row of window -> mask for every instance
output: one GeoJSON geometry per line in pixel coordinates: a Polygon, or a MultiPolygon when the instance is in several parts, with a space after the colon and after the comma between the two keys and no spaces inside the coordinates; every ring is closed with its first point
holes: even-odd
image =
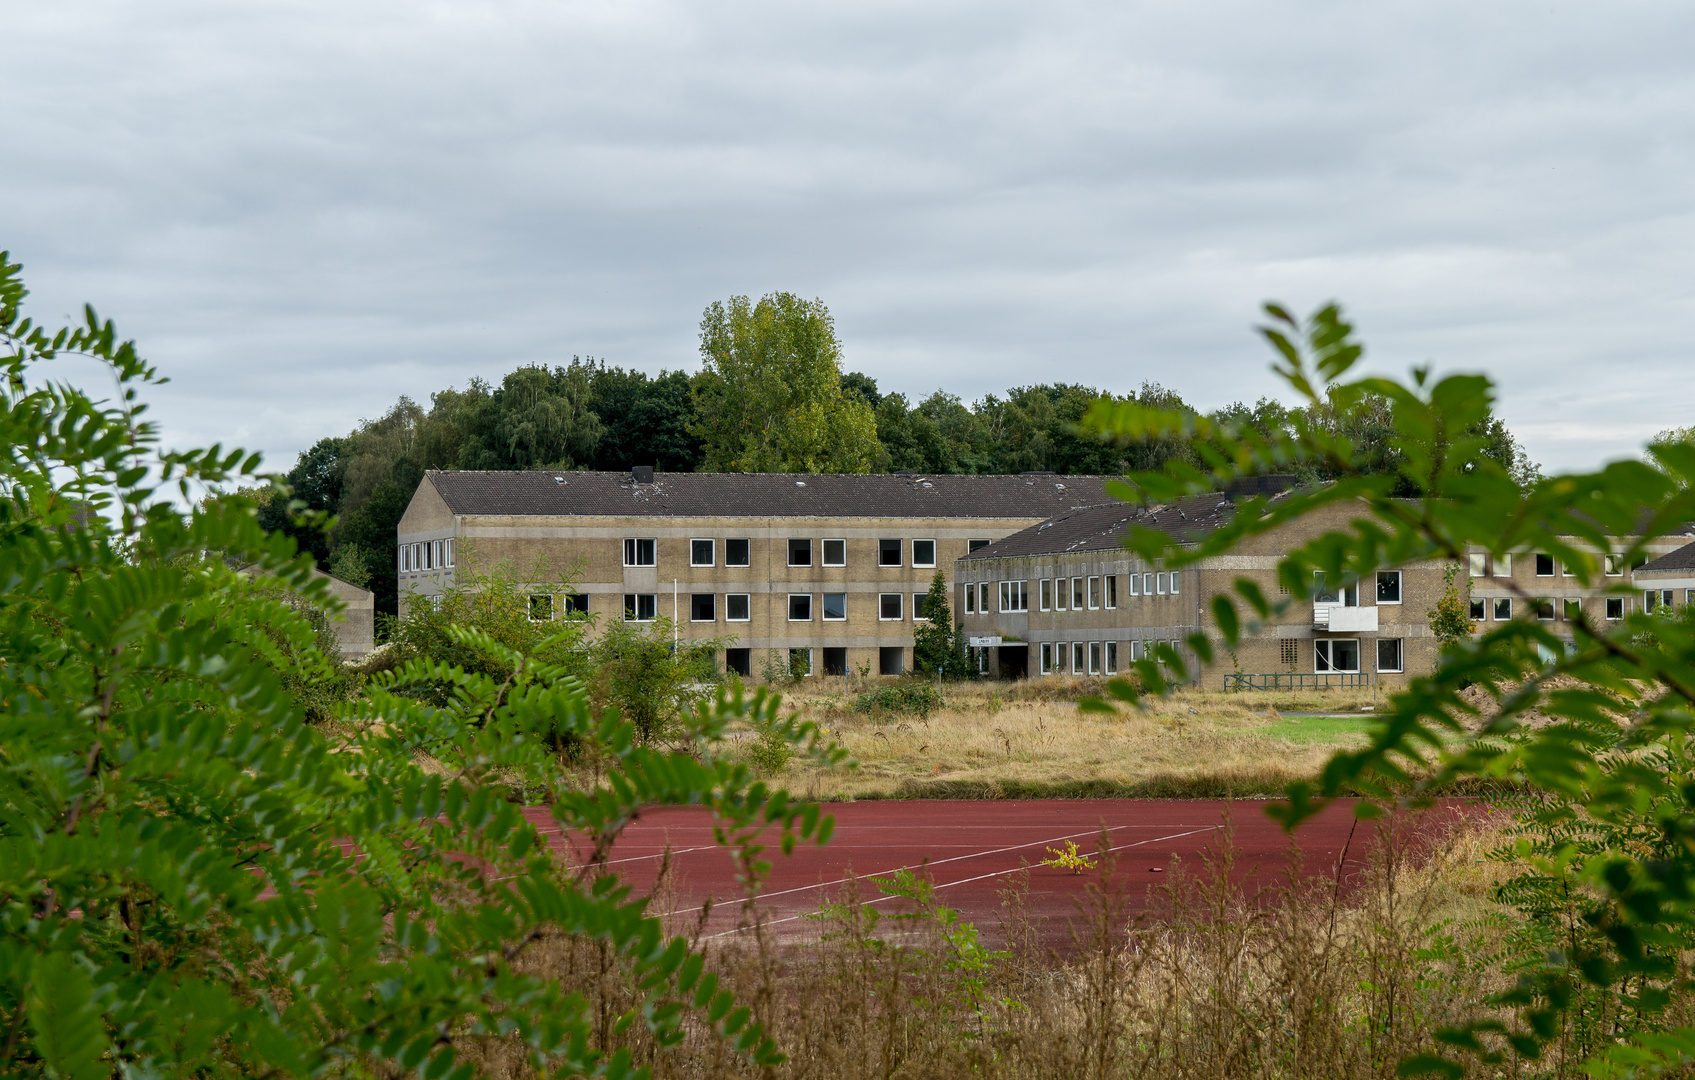
{"type": "MultiPolygon", "coordinates": [[[[1119,600],[1118,577],[1113,575],[1044,579],[1037,580],[1038,611],[1117,609],[1119,600]]],[[[1127,596],[1179,595],[1179,573],[1173,571],[1127,575],[1127,596]]],[[[1029,610],[1029,580],[998,582],[998,611],[1002,613],[1025,612],[1029,610]]],[[[993,612],[989,581],[965,585],[964,614],[988,614],[993,612]]]]}
{"type": "Polygon", "coordinates": [[[455,543],[453,537],[438,540],[400,545],[398,552],[398,568],[400,572],[409,572],[453,568],[455,543]]]}
{"type": "Polygon", "coordinates": [[[1039,650],[1039,672],[1043,674],[1114,675],[1118,673],[1121,653],[1121,644],[1128,644],[1127,659],[1132,663],[1153,658],[1158,647],[1163,644],[1173,651],[1182,650],[1182,642],[1175,639],[1163,641],[1148,639],[1122,643],[1115,641],[1098,642],[1042,643],[1039,650]]]}
{"type": "MultiPolygon", "coordinates": [[[[810,677],[820,670],[815,663],[821,653],[821,671],[826,676],[847,676],[849,672],[847,647],[826,647],[816,650],[809,647],[787,649],[788,674],[795,677],[810,677]]],[[[877,669],[879,675],[896,676],[903,674],[906,669],[906,649],[900,646],[878,647],[877,669]]],[[[751,650],[744,648],[726,650],[726,669],[744,676],[752,676],[751,650]]],[[[869,664],[860,672],[868,673],[869,664]]]]}
{"type": "MultiPolygon", "coordinates": [[[[937,563],[937,542],[933,539],[907,540],[892,538],[877,540],[877,566],[882,567],[901,567],[909,564],[915,568],[934,568],[937,563]]],[[[819,556],[819,564],[825,567],[847,567],[847,540],[827,538],[817,542],[809,538],[789,538],[787,542],[787,565],[791,567],[808,567],[814,565],[814,555],[819,556]]],[[[657,565],[657,541],[653,538],[625,538],[623,566],[630,567],[649,567],[657,565]]],[[[690,567],[713,567],[718,565],[718,539],[690,539],[690,567]]],[[[751,541],[746,538],[723,539],[723,565],[727,567],[751,566],[751,541]]],[[[968,540],[969,551],[975,551],[989,544],[987,539],[968,540]]]]}
{"type": "MultiPolygon", "coordinates": [[[[660,594],[623,594],[625,621],[652,621],[658,616],[660,594]]],[[[687,596],[687,618],[692,622],[718,622],[719,595],[694,593],[687,596]]],[[[751,622],[751,593],[729,593],[722,596],[723,617],[726,622],[751,622]]],[[[847,621],[847,593],[822,593],[816,608],[824,621],[837,622],[847,621]]],[[[906,618],[906,594],[881,592],[878,596],[878,621],[900,621],[906,618]]],[[[796,593],[787,595],[788,622],[814,622],[815,596],[810,593],[796,593]]],[[[555,598],[547,593],[530,596],[530,617],[541,622],[555,618],[555,598]]],[[[565,596],[564,614],[588,613],[588,597],[582,593],[565,596]]],[[[926,620],[925,605],[927,594],[917,593],[911,595],[912,619],[926,620]]]]}
{"type": "MultiPolygon", "coordinates": [[[[1314,640],[1314,672],[1319,673],[1359,673],[1361,669],[1361,649],[1359,639],[1330,638],[1314,640]]],[[[1380,673],[1400,673],[1404,671],[1404,640],[1397,638],[1380,638],[1375,641],[1376,671],[1380,673]]],[[[1286,655],[1294,650],[1286,649],[1286,655]]]]}
{"type": "MultiPolygon", "coordinates": [[[[1486,553],[1474,552],[1469,554],[1470,577],[1478,578],[1490,576],[1512,577],[1513,557],[1510,553],[1494,557],[1492,568],[1490,564],[1490,558],[1486,553]]],[[[1552,554],[1536,553],[1534,557],[1536,577],[1552,577],[1558,574],[1569,577],[1575,576],[1569,566],[1557,566],[1557,561],[1552,554]]],[[[1603,571],[1606,576],[1622,576],[1625,570],[1624,557],[1619,554],[1603,554],[1603,571]]]]}
{"type": "MultiPolygon", "coordinates": [[[[1562,610],[1565,621],[1578,621],[1584,599],[1575,597],[1562,598],[1538,597],[1529,600],[1530,616],[1540,621],[1554,621],[1557,610],[1562,610]]],[[[1496,621],[1511,621],[1514,617],[1514,597],[1476,598],[1469,600],[1470,616],[1473,621],[1484,621],[1491,617],[1496,621]]],[[[1644,593],[1644,610],[1651,612],[1662,606],[1667,607],[1673,605],[1675,590],[1649,590],[1644,593]]],[[[1623,620],[1627,613],[1627,602],[1625,597],[1604,597],[1605,618],[1609,621],[1623,620]]],[[[1695,590],[1688,590],[1690,600],[1695,598],[1695,590]]]]}

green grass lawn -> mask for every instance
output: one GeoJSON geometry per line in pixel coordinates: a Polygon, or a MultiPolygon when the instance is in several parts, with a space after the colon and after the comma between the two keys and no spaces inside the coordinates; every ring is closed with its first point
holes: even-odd
{"type": "Polygon", "coordinates": [[[1270,724],[1263,730],[1274,737],[1297,743],[1314,743],[1343,741],[1349,736],[1362,736],[1368,732],[1374,719],[1371,713],[1358,715],[1304,716],[1284,717],[1281,721],[1270,724]]]}

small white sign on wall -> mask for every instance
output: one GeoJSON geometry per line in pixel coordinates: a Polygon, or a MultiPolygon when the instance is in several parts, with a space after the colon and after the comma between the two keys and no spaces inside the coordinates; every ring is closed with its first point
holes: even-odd
{"type": "Polygon", "coordinates": [[[968,637],[968,645],[971,647],[993,647],[1002,645],[1003,641],[1002,637],[998,636],[985,636],[983,637],[968,637]]]}

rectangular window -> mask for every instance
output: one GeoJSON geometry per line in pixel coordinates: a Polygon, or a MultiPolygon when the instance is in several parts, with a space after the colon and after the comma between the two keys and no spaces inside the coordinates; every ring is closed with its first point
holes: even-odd
{"type": "Polygon", "coordinates": [[[1134,663],[1145,658],[1145,650],[1144,643],[1140,641],[1132,641],[1130,644],[1130,661],[1134,663]]]}
{"type": "Polygon", "coordinates": [[[1100,577],[1090,575],[1087,579],[1087,589],[1088,609],[1093,610],[1099,609],[1101,604],[1101,592],[1100,577]]]}
{"type": "Polygon", "coordinates": [[[905,668],[905,648],[898,646],[885,646],[879,648],[879,674],[887,676],[897,676],[902,674],[905,668]]]}
{"type": "Polygon", "coordinates": [[[433,568],[440,569],[444,567],[445,549],[446,540],[437,540],[432,543],[432,562],[433,568]]]}
{"type": "Polygon", "coordinates": [[[1118,602],[1117,576],[1108,576],[1103,579],[1105,587],[1105,608],[1110,609],[1116,609],[1118,602]]]}
{"type": "Polygon", "coordinates": [[[690,620],[696,622],[716,622],[716,595],[710,594],[691,594],[690,609],[690,620]]]}
{"type": "Polygon", "coordinates": [[[1142,576],[1142,594],[1149,596],[1154,595],[1153,574],[1145,572],[1142,576]]]}
{"type": "Polygon", "coordinates": [[[1471,619],[1475,621],[1482,621],[1486,619],[1486,601],[1482,598],[1472,598],[1469,602],[1469,614],[1471,619]]]}
{"type": "Polygon", "coordinates": [[[690,543],[690,565],[698,567],[711,567],[716,565],[715,548],[715,541],[711,539],[692,539],[690,543]]]}
{"type": "Polygon", "coordinates": [[[656,540],[649,538],[626,538],[624,542],[624,565],[632,567],[639,566],[656,566],[656,540]]]}
{"type": "Polygon", "coordinates": [[[456,550],[456,543],[454,538],[448,538],[445,542],[445,566],[450,569],[455,567],[456,550]]]}
{"type": "Polygon", "coordinates": [[[1494,562],[1494,577],[1512,577],[1513,556],[1509,552],[1495,557],[1494,562]]]}
{"type": "Polygon", "coordinates": [[[1644,611],[1650,613],[1654,612],[1663,608],[1668,609],[1673,606],[1674,590],[1649,590],[1644,593],[1644,611]]]}
{"type": "Polygon", "coordinates": [[[1086,673],[1086,643],[1078,642],[1072,644],[1072,673],[1081,675],[1086,673]]]}
{"type": "Polygon", "coordinates": [[[1355,639],[1319,639],[1314,641],[1315,663],[1315,671],[1321,673],[1358,673],[1360,669],[1359,641],[1355,639]]]}
{"type": "Polygon", "coordinates": [[[822,597],[822,616],[824,621],[844,621],[847,617],[846,593],[825,593],[822,597]]]}
{"type": "Polygon", "coordinates": [[[1070,579],[1071,585],[1071,609],[1076,611],[1085,610],[1085,582],[1083,577],[1075,577],[1070,579]]]}
{"type": "Polygon", "coordinates": [[[936,564],[936,541],[932,539],[914,539],[912,543],[912,565],[916,568],[934,568],[936,564]]]}
{"type": "Polygon", "coordinates": [[[810,567],[812,563],[812,539],[800,539],[792,538],[787,541],[788,558],[787,565],[794,567],[810,567]]]}
{"type": "Polygon", "coordinates": [[[565,595],[564,613],[568,616],[577,615],[587,615],[589,611],[589,599],[587,594],[573,592],[565,595]]]}
{"type": "Polygon", "coordinates": [[[403,573],[410,571],[410,545],[400,545],[398,549],[398,571],[403,573]]]}
{"type": "Polygon", "coordinates": [[[529,598],[529,616],[532,621],[551,621],[553,617],[554,599],[551,594],[531,594],[529,598]]]}
{"type": "Polygon", "coordinates": [[[725,599],[725,616],[727,622],[745,622],[750,621],[750,594],[726,594],[725,599]]]}
{"type": "Polygon", "coordinates": [[[991,609],[990,606],[990,586],[988,582],[981,582],[977,584],[978,594],[978,608],[979,614],[989,614],[991,609]]]}
{"type": "Polygon", "coordinates": [[[843,647],[824,647],[823,652],[823,673],[828,676],[845,677],[849,674],[847,656],[847,649],[843,647]]]}
{"type": "Polygon", "coordinates": [[[1052,584],[1050,580],[1044,578],[1039,581],[1039,611],[1051,611],[1052,603],[1052,584]]]}
{"type": "Polygon", "coordinates": [[[1555,617],[1555,605],[1552,597],[1537,597],[1532,602],[1536,619],[1540,621],[1553,621],[1555,617]]]}
{"type": "Polygon", "coordinates": [[[901,593],[881,593],[879,597],[879,621],[897,621],[903,619],[903,598],[901,593]]]}
{"type": "Polygon", "coordinates": [[[809,592],[805,594],[788,594],[788,621],[812,622],[812,596],[809,592]]]}
{"type": "Polygon", "coordinates": [[[878,565],[885,567],[898,567],[902,565],[902,541],[898,539],[880,539],[878,543],[878,565]]]}
{"type": "Polygon", "coordinates": [[[1127,576],[1128,586],[1128,596],[1133,597],[1140,595],[1140,588],[1139,588],[1141,577],[1139,573],[1132,573],[1127,576]]]}
{"type": "Polygon", "coordinates": [[[1623,556],[1619,554],[1606,554],[1604,558],[1604,576],[1622,576],[1624,568],[1623,556]]]}
{"type": "Polygon", "coordinates": [[[1155,588],[1155,595],[1164,595],[1166,592],[1166,576],[1163,572],[1154,574],[1155,588]]]}
{"type": "Polygon", "coordinates": [[[1377,642],[1377,671],[1385,673],[1398,673],[1403,671],[1403,639],[1384,639],[1380,638],[1377,642]]]}
{"type": "Polygon", "coordinates": [[[1621,597],[1608,597],[1606,601],[1606,619],[1610,621],[1623,620],[1625,613],[1625,600],[1621,597]]]}
{"type": "Polygon", "coordinates": [[[1114,675],[1118,670],[1118,642],[1114,641],[1105,643],[1105,674],[1114,675]]]}
{"type": "Polygon", "coordinates": [[[651,621],[655,619],[657,614],[657,599],[656,594],[624,594],[625,621],[651,621]]]}
{"type": "Polygon", "coordinates": [[[928,621],[926,610],[927,593],[913,593],[912,598],[912,616],[915,621],[928,621]]]}
{"type": "Polygon", "coordinates": [[[845,546],[845,539],[824,539],[822,543],[822,564],[827,567],[845,567],[846,563],[845,546]]]}
{"type": "Polygon", "coordinates": [[[1493,616],[1496,621],[1510,621],[1513,617],[1513,601],[1511,597],[1496,597],[1493,603],[1493,616]]]}
{"type": "Polygon", "coordinates": [[[750,540],[746,538],[731,538],[725,540],[725,566],[750,566],[750,540]]]}
{"type": "Polygon", "coordinates": [[[1555,561],[1553,556],[1549,554],[1539,553],[1535,555],[1535,575],[1539,577],[1551,577],[1555,575],[1555,561]]]}
{"type": "Polygon", "coordinates": [[[1097,676],[1100,672],[1102,657],[1101,642],[1090,642],[1089,647],[1089,674],[1097,676]]]}
{"type": "Polygon", "coordinates": [[[1040,648],[1040,674],[1047,675],[1054,673],[1054,645],[1050,643],[1041,643],[1040,648]]]}
{"type": "Polygon", "coordinates": [[[792,677],[808,677],[813,674],[812,655],[812,648],[790,648],[789,653],[789,669],[792,677]]]}
{"type": "Polygon", "coordinates": [[[1575,576],[1572,567],[1568,564],[1562,562],[1560,565],[1560,569],[1562,576],[1570,577],[1575,576]]]}
{"type": "Polygon", "coordinates": [[[1000,611],[1004,613],[1011,612],[1023,612],[1028,610],[1028,581],[1002,581],[1000,585],[1000,611]]]}
{"type": "Polygon", "coordinates": [[[1469,552],[1469,572],[1471,577],[1480,578],[1486,576],[1486,568],[1487,554],[1483,552],[1469,552]]]}
{"type": "Polygon", "coordinates": [[[964,614],[976,614],[976,609],[975,601],[976,595],[976,587],[974,583],[966,583],[963,590],[963,610],[964,614]]]}
{"type": "Polygon", "coordinates": [[[1397,570],[1390,571],[1377,571],[1376,576],[1376,601],[1379,605],[1390,604],[1400,604],[1402,600],[1402,572],[1397,570]]]}
{"type": "Polygon", "coordinates": [[[968,554],[975,552],[990,545],[992,541],[988,539],[979,538],[981,539],[968,539],[968,554]]]}
{"type": "Polygon", "coordinates": [[[1067,609],[1068,579],[1058,577],[1054,582],[1055,598],[1054,605],[1055,611],[1063,611],[1067,609]]]}
{"type": "Polygon", "coordinates": [[[1569,597],[1563,599],[1562,607],[1563,609],[1562,616],[1565,621],[1572,622],[1581,621],[1581,598],[1569,597]]]}
{"type": "Polygon", "coordinates": [[[1179,595],[1179,572],[1174,571],[1169,574],[1169,591],[1171,595],[1179,595]]]}

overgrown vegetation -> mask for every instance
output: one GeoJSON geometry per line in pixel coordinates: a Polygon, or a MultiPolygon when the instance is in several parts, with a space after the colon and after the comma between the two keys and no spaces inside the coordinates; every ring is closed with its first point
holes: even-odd
{"type": "Polygon", "coordinates": [[[943,705],[942,696],[933,683],[918,678],[883,683],[873,689],[859,694],[853,703],[853,711],[860,714],[875,716],[908,714],[926,716],[943,705]]]}

